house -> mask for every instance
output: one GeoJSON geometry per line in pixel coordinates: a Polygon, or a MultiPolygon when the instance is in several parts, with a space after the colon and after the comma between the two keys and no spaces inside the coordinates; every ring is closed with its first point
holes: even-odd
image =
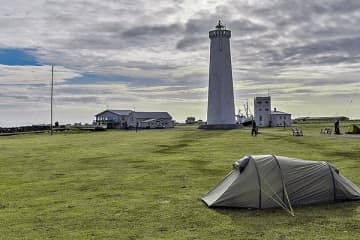
{"type": "Polygon", "coordinates": [[[166,121],[164,122],[163,120],[157,119],[147,119],[149,120],[145,120],[141,122],[140,121],[139,128],[149,129],[153,129],[158,128],[156,129],[163,128],[167,128],[170,126],[166,126],[166,121]]]}
{"type": "Polygon", "coordinates": [[[96,119],[95,121],[97,126],[103,126],[107,128],[115,128],[117,129],[122,128],[126,128],[129,115],[132,111],[130,110],[106,110],[104,111],[99,113],[95,115],[96,119]]]}
{"type": "Polygon", "coordinates": [[[285,123],[285,127],[291,126],[291,114],[285,112],[279,111],[275,108],[274,107],[274,111],[271,111],[271,98],[272,97],[269,96],[265,97],[255,97],[254,100],[254,119],[258,127],[283,127],[285,123]]]}
{"type": "Polygon", "coordinates": [[[271,112],[271,127],[286,127],[291,126],[291,114],[284,112],[279,111],[275,108],[274,107],[274,111],[271,112]]]}
{"type": "Polygon", "coordinates": [[[174,126],[174,121],[172,120],[172,116],[167,112],[136,112],[132,111],[129,115],[127,123],[128,127],[132,127],[135,128],[136,126],[140,128],[173,128],[174,126]]]}

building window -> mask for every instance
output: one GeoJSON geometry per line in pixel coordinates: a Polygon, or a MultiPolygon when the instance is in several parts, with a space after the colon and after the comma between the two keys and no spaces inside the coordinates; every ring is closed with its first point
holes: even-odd
{"type": "Polygon", "coordinates": [[[282,119],[282,116],[280,116],[280,119],[282,119]]]}
{"type": "Polygon", "coordinates": [[[262,111],[261,107],[259,110],[260,111],[262,111]]]}
{"type": "Polygon", "coordinates": [[[262,116],[260,114],[259,119],[261,123],[262,121],[262,116]]]}
{"type": "Polygon", "coordinates": [[[268,101],[265,101],[266,104],[268,104],[268,101]]]}
{"type": "Polygon", "coordinates": [[[265,108],[265,111],[269,111],[269,109],[267,108],[265,108]]]}
{"type": "Polygon", "coordinates": [[[263,102],[259,101],[258,100],[257,104],[261,104],[263,102]]]}

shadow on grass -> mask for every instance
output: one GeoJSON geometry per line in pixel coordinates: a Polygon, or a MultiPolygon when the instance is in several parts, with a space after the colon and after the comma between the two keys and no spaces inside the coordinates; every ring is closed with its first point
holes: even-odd
{"type": "Polygon", "coordinates": [[[152,152],[156,153],[165,154],[183,153],[185,148],[202,139],[202,138],[206,138],[207,140],[210,138],[215,138],[219,137],[225,133],[224,131],[197,131],[195,132],[185,133],[180,135],[177,138],[177,142],[173,144],[164,144],[156,145],[160,148],[152,152]]]}
{"type": "MultiPolygon", "coordinates": [[[[236,208],[219,207],[210,209],[224,215],[228,215],[235,223],[242,219],[248,217],[259,217],[267,219],[273,219],[274,217],[278,217],[285,218],[289,220],[288,225],[319,223],[319,224],[327,222],[326,218],[327,219],[335,219],[341,216],[341,219],[348,219],[353,221],[353,217],[357,215],[356,211],[360,206],[360,201],[349,201],[345,202],[340,202],[334,203],[297,206],[293,208],[295,215],[293,218],[288,212],[281,208],[258,209],[236,208]]],[[[359,220],[353,224],[358,224],[358,229],[360,229],[359,220]]]]}
{"type": "Polygon", "coordinates": [[[353,160],[359,160],[360,162],[360,150],[352,150],[350,151],[328,151],[327,154],[331,156],[334,156],[343,158],[347,158],[353,160]]]}

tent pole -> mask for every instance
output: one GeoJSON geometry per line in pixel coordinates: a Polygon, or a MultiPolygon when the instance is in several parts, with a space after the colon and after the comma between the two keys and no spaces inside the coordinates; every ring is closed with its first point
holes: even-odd
{"type": "Polygon", "coordinates": [[[278,160],[276,156],[275,155],[271,155],[277,164],[277,165],[279,169],[282,183],[283,187],[283,200],[285,203],[285,195],[284,197],[285,193],[285,184],[284,179],[280,165],[278,160]]]}
{"type": "Polygon", "coordinates": [[[331,175],[333,188],[333,201],[336,201],[336,189],[334,177],[330,164],[326,162],[327,165],[329,169],[331,175]]]}
{"type": "Polygon", "coordinates": [[[262,203],[261,205],[262,200],[261,187],[261,183],[260,176],[257,164],[255,160],[252,156],[248,156],[254,161],[256,171],[257,173],[259,188],[259,209],[263,208],[262,207],[262,203]]]}

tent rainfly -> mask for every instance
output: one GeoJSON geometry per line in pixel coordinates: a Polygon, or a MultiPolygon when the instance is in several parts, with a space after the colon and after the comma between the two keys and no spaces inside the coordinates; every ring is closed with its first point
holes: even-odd
{"type": "Polygon", "coordinates": [[[326,162],[322,161],[308,161],[280,156],[268,155],[255,155],[253,156],[246,156],[234,163],[232,171],[206,195],[201,199],[210,207],[225,207],[256,208],[261,209],[265,208],[282,207],[293,215],[292,205],[300,205],[351,200],[360,200],[360,188],[340,174],[338,170],[326,162]]]}
{"type": "Polygon", "coordinates": [[[360,134],[360,125],[353,124],[349,126],[348,131],[347,133],[350,134],[360,134]]]}

